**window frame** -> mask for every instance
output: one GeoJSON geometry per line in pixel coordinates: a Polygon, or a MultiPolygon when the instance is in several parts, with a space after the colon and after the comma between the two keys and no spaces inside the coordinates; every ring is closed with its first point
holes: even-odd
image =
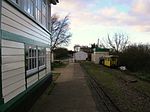
{"type": "Polygon", "coordinates": [[[35,19],[40,23],[42,23],[42,4],[41,6],[42,2],[41,0],[36,0],[35,3],[35,19]]]}
{"type": "Polygon", "coordinates": [[[48,31],[48,6],[49,8],[48,0],[7,0],[8,1],[12,1],[9,3],[13,4],[13,3],[17,5],[19,8],[20,9],[24,11],[33,19],[41,26],[45,28],[44,29],[46,28],[48,31]],[[44,14],[43,15],[42,7],[43,5],[42,4],[44,3],[46,7],[45,9],[46,13],[44,14]],[[39,8],[37,8],[36,3],[37,2],[39,2],[40,1],[39,8]],[[32,9],[31,7],[31,4],[28,4],[32,1],[33,5],[32,9]],[[43,20],[42,18],[44,18],[44,22],[43,20]],[[40,7],[40,11],[39,9],[40,7]],[[37,12],[38,10],[38,14],[37,12]],[[28,6],[25,6],[26,5],[28,6]],[[29,9],[31,10],[28,10],[29,9]],[[45,17],[42,17],[43,16],[45,17]]]}
{"type": "Polygon", "coordinates": [[[31,17],[34,17],[34,4],[35,0],[23,0],[21,1],[23,8],[23,10],[27,12],[31,17]]]}
{"type": "Polygon", "coordinates": [[[49,23],[47,22],[48,14],[47,13],[48,12],[48,6],[46,5],[47,4],[47,0],[42,0],[42,13],[41,13],[41,17],[42,17],[42,24],[47,28],[47,24],[49,23]],[[43,21],[43,20],[45,20],[43,21]],[[45,11],[44,11],[45,10],[45,11]],[[44,23],[43,23],[44,22],[44,23]]]}
{"type": "Polygon", "coordinates": [[[25,45],[25,68],[26,76],[27,78],[32,76],[36,74],[45,69],[46,69],[46,47],[41,47],[33,45],[25,45]],[[30,67],[32,66],[34,61],[33,60],[31,61],[28,60],[33,59],[34,57],[32,58],[33,54],[32,55],[32,50],[33,48],[37,48],[35,49],[36,51],[35,55],[34,53],[35,56],[36,66],[34,67],[30,67]],[[43,64],[41,65],[39,65],[40,55],[39,56],[40,51],[41,51],[43,55],[42,55],[41,59],[43,56],[43,64]]]}
{"type": "Polygon", "coordinates": [[[31,75],[36,73],[37,71],[38,73],[38,63],[37,59],[38,61],[37,47],[38,46],[32,45],[25,45],[25,54],[26,52],[25,57],[26,72],[27,77],[31,75]],[[36,53],[35,51],[34,56],[33,58],[33,55],[32,50],[33,52],[32,48],[35,48],[36,53]],[[34,65],[35,64],[33,68],[33,64],[32,62],[34,62],[33,60],[35,59],[36,64],[35,62],[34,65]],[[30,66],[30,61],[32,64],[30,66]],[[31,47],[31,51],[30,50],[31,47]],[[31,54],[29,53],[31,52],[31,54]]]}
{"type": "Polygon", "coordinates": [[[39,51],[38,56],[38,63],[39,71],[45,68],[46,66],[46,48],[44,47],[38,47],[38,53],[39,51]],[[44,64],[40,65],[40,60],[42,57],[42,61],[44,61],[42,63],[44,64]],[[39,52],[44,52],[42,53],[43,55],[42,56],[40,55],[41,53],[39,52]]]}

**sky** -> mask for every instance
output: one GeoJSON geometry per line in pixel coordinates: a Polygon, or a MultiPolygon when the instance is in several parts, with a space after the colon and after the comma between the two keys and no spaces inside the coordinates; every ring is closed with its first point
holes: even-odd
{"type": "Polygon", "coordinates": [[[70,20],[70,31],[72,34],[71,40],[68,49],[73,49],[73,46],[76,44],[87,46],[90,46],[90,44],[97,43],[98,39],[101,40],[107,38],[107,35],[113,36],[115,32],[116,33],[122,33],[128,35],[130,43],[150,43],[150,0],[59,0],[58,4],[52,6],[52,14],[56,14],[60,16],[60,18],[62,18],[69,14],[70,20]]]}

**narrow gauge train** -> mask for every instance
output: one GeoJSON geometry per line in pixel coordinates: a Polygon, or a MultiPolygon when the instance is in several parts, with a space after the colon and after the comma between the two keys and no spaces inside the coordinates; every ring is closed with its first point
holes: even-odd
{"type": "Polygon", "coordinates": [[[99,60],[99,64],[101,64],[108,67],[112,67],[113,68],[118,66],[118,56],[116,55],[107,55],[109,56],[101,57],[99,60]]]}

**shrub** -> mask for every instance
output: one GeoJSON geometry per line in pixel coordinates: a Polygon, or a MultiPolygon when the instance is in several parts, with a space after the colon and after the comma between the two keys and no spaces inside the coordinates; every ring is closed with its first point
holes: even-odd
{"type": "Polygon", "coordinates": [[[149,72],[150,74],[150,68],[149,70],[150,64],[150,45],[145,45],[141,44],[139,45],[133,44],[135,45],[131,45],[129,46],[119,54],[119,61],[120,63],[118,64],[123,65],[125,65],[127,68],[128,69],[131,71],[136,72],[149,72]]]}

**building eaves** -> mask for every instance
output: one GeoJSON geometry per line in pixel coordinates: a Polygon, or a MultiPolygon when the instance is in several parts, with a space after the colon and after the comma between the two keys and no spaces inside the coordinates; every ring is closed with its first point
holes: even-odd
{"type": "Polygon", "coordinates": [[[60,0],[50,0],[51,4],[55,5],[60,2],[58,1],[60,0]]]}

